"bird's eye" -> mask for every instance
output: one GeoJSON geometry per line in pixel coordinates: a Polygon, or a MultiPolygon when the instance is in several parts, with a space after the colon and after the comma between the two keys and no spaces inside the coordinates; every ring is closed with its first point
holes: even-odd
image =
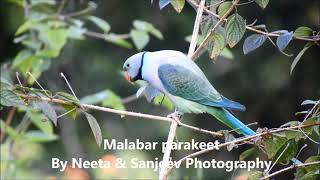
{"type": "Polygon", "coordinates": [[[127,65],[126,63],[126,67],[130,67],[130,66],[129,62],[127,65]]]}

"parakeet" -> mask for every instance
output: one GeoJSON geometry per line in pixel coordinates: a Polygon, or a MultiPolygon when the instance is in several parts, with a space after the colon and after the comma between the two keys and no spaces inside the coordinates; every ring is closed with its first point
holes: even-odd
{"type": "Polygon", "coordinates": [[[163,93],[172,101],[175,106],[177,111],[184,113],[193,113],[197,114],[202,113],[209,113],[217,119],[237,132],[244,135],[252,135],[256,133],[244,124],[232,114],[228,110],[237,110],[244,111],[245,107],[238,103],[228,99],[223,96],[213,87],[199,67],[191,59],[181,52],[172,50],[160,50],[162,51],[150,52],[141,52],[130,57],[126,60],[123,66],[123,70],[125,71],[125,77],[130,83],[139,80],[144,80],[149,84],[137,92],[138,95],[144,92],[148,100],[150,101],[157,95],[159,91],[163,93]]]}

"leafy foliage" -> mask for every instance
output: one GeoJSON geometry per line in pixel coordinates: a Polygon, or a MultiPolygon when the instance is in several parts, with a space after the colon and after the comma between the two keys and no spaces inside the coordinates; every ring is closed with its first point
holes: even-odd
{"type": "Polygon", "coordinates": [[[242,38],[245,32],[246,26],[246,21],[237,13],[235,13],[228,18],[228,20],[226,24],[226,31],[227,41],[230,47],[232,47],[236,45],[242,38]]]}

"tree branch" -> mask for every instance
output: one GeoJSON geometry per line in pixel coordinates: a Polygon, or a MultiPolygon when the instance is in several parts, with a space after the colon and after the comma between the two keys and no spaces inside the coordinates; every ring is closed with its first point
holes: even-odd
{"type": "Polygon", "coordinates": [[[198,56],[201,50],[201,48],[203,48],[209,41],[211,37],[211,36],[217,28],[225,19],[232,11],[239,2],[241,0],[234,0],[231,6],[227,11],[214,26],[211,30],[206,36],[205,39],[204,39],[196,50],[191,57],[191,59],[195,60],[198,56]]]}
{"type": "MultiPolygon", "coordinates": [[[[121,115],[123,118],[123,116],[127,116],[138,117],[146,119],[162,121],[167,122],[171,122],[176,121],[171,118],[153,115],[140,113],[127,111],[113,109],[111,108],[103,107],[94,105],[86,104],[81,104],[82,107],[88,109],[106,112],[108,112],[121,115]]],[[[27,100],[30,99],[38,99],[44,101],[46,101],[59,104],[72,104],[69,102],[64,100],[53,98],[44,97],[32,96],[24,94],[18,93],[17,95],[22,98],[27,100]]],[[[213,136],[218,136],[222,138],[223,134],[216,132],[211,131],[196,127],[180,122],[179,121],[179,126],[185,127],[193,130],[212,135],[213,136]]]]}
{"type": "Polygon", "coordinates": [[[314,162],[307,163],[297,164],[292,164],[292,165],[280,170],[268,175],[263,177],[262,179],[261,177],[261,180],[265,180],[270,178],[271,177],[272,177],[281,173],[289,170],[294,168],[303,167],[307,166],[312,165],[320,164],[320,161],[316,161],[314,162]]]}
{"type": "MultiPolygon", "coordinates": [[[[246,29],[256,33],[266,35],[266,36],[277,37],[281,35],[277,33],[271,33],[260,30],[257,28],[251,27],[247,25],[246,28],[246,29]]],[[[303,37],[293,37],[293,39],[295,39],[299,40],[315,42],[320,41],[320,37],[318,34],[317,36],[303,37]]],[[[222,17],[206,8],[204,8],[204,12],[213,16],[219,19],[222,19],[222,17]]],[[[194,0],[187,0],[189,3],[190,4],[195,7],[199,7],[199,4],[194,0]]],[[[227,21],[227,19],[222,20],[225,21],[227,21]]]]}
{"type": "MultiPolygon", "coordinates": [[[[279,132],[292,130],[295,129],[306,128],[308,127],[320,125],[320,123],[315,123],[313,124],[301,125],[289,127],[284,128],[280,128],[273,130],[272,130],[265,132],[254,134],[256,135],[248,136],[244,137],[236,139],[237,140],[227,142],[222,144],[220,144],[216,147],[219,149],[223,147],[225,147],[231,144],[236,144],[251,140],[257,137],[259,137],[270,134],[279,132]]],[[[215,150],[216,149],[205,149],[188,155],[182,158],[178,161],[176,162],[180,164],[190,158],[196,157],[205,153],[215,150]]],[[[168,170],[168,174],[169,174],[174,167],[172,167],[168,170]]]]}

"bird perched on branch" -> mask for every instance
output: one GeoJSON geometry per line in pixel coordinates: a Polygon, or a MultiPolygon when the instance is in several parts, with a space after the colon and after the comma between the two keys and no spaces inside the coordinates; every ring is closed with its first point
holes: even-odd
{"type": "Polygon", "coordinates": [[[228,99],[221,95],[210,83],[202,71],[191,59],[181,52],[172,50],[161,50],[163,51],[149,52],[141,52],[134,55],[127,59],[123,66],[123,70],[125,71],[125,79],[132,83],[137,80],[144,80],[149,84],[139,89],[137,93],[138,96],[144,93],[149,101],[150,101],[160,92],[164,93],[173,103],[176,109],[174,115],[179,116],[185,113],[193,113],[197,114],[202,113],[209,113],[217,119],[237,132],[244,135],[252,135],[256,133],[244,124],[232,114],[228,110],[237,110],[244,111],[245,107],[238,103],[228,99]]]}

